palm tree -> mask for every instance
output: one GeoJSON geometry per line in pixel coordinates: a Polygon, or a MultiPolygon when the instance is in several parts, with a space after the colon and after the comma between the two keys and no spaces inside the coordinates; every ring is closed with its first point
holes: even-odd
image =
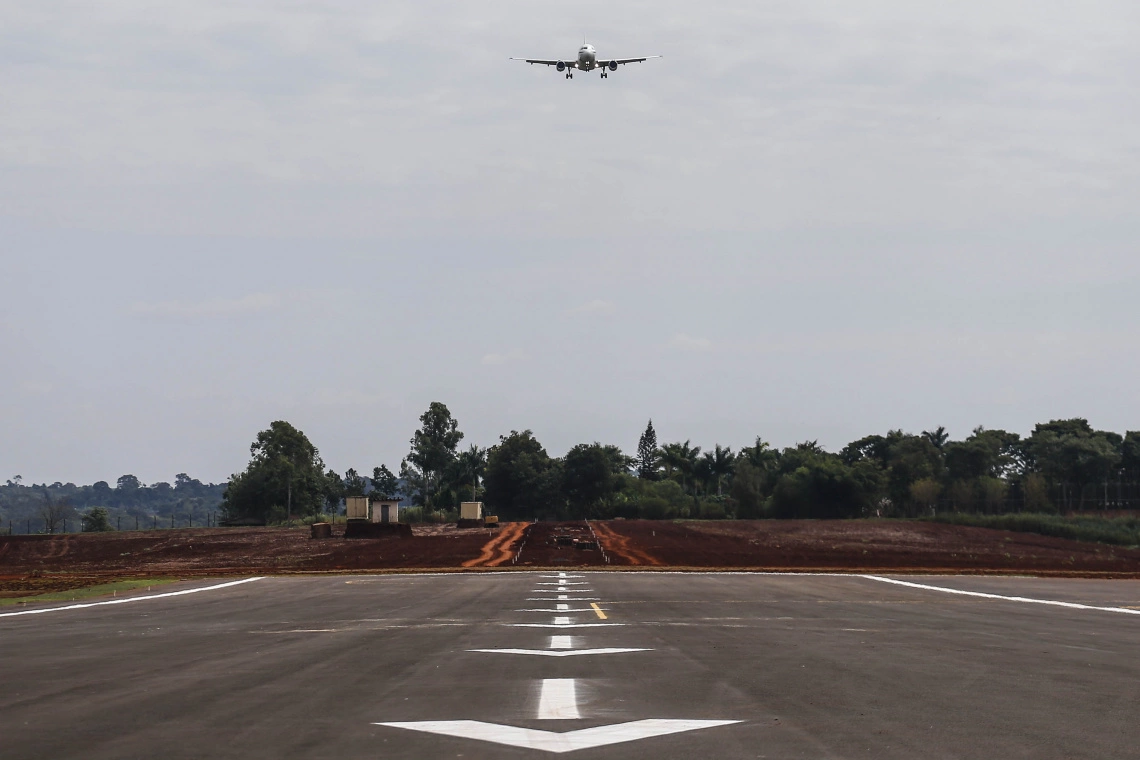
{"type": "Polygon", "coordinates": [[[666,470],[666,477],[672,477],[679,473],[683,490],[688,492],[688,484],[697,470],[700,447],[691,447],[687,439],[684,443],[672,443],[664,445],[661,450],[662,454],[662,461],[666,470]]]}
{"type": "Polygon", "coordinates": [[[705,453],[702,463],[710,479],[715,478],[717,485],[717,497],[723,496],[723,477],[732,473],[735,457],[730,447],[722,447],[716,443],[714,451],[705,453]]]}
{"type": "Polygon", "coordinates": [[[950,437],[943,426],[940,426],[933,431],[923,431],[922,435],[928,439],[939,451],[943,450],[950,437]]]}
{"type": "Polygon", "coordinates": [[[472,499],[477,501],[477,491],[479,478],[485,474],[487,450],[472,443],[467,450],[462,452],[457,456],[456,465],[457,477],[463,481],[470,480],[472,484],[472,499]]]}

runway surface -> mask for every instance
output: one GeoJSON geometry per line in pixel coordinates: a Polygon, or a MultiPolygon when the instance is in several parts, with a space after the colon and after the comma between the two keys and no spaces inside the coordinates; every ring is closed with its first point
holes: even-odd
{"type": "MultiPolygon", "coordinates": [[[[509,758],[568,756],[576,758],[1133,758],[1140,750],[1140,581],[891,576],[916,586],[903,586],[868,577],[722,574],[597,573],[568,571],[500,574],[274,577],[191,593],[27,615],[0,614],[0,757],[18,758],[509,758]],[[924,586],[1082,605],[1074,607],[947,593],[924,586]]],[[[166,593],[220,585],[208,581],[163,588],[166,593]]]]}

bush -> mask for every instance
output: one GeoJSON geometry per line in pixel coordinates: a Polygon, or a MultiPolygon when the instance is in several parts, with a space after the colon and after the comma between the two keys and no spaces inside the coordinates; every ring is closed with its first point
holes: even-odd
{"type": "Polygon", "coordinates": [[[1107,518],[1083,516],[1079,517],[1063,517],[1058,515],[1035,513],[1025,513],[994,515],[983,515],[956,513],[949,513],[926,519],[935,522],[1029,533],[1067,539],[1133,547],[1140,546],[1140,517],[1107,518]]]}
{"type": "Polygon", "coordinates": [[[102,507],[94,507],[86,514],[82,516],[82,532],[104,532],[113,530],[108,518],[108,510],[102,507]]]}

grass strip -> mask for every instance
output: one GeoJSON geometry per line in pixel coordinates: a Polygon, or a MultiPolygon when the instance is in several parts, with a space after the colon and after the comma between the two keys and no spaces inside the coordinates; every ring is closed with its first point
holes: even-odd
{"type": "Polygon", "coordinates": [[[946,513],[938,516],[921,518],[928,521],[958,525],[1031,533],[1052,537],[1136,548],[1140,548],[1140,517],[1107,517],[1081,516],[1067,517],[1058,515],[1031,513],[1018,513],[991,515],[956,513],[946,513]]]}
{"type": "Polygon", "coordinates": [[[118,581],[69,590],[45,593],[22,597],[0,598],[0,607],[19,605],[31,602],[47,602],[76,601],[101,596],[112,595],[123,592],[163,585],[174,582],[177,578],[153,578],[149,579],[135,579],[118,581]]]}

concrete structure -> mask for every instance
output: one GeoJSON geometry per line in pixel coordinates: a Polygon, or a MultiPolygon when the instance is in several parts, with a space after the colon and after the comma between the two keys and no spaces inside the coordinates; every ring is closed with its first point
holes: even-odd
{"type": "Polygon", "coordinates": [[[462,502],[460,508],[460,520],[478,520],[482,519],[482,514],[483,502],[462,502]]]}
{"type": "Polygon", "coordinates": [[[346,516],[348,520],[368,520],[369,516],[369,509],[368,498],[363,496],[350,496],[345,498],[346,504],[346,516]]]}
{"type": "Polygon", "coordinates": [[[374,523],[395,523],[399,522],[398,512],[399,508],[399,500],[376,500],[371,503],[371,521],[374,523]]]}

